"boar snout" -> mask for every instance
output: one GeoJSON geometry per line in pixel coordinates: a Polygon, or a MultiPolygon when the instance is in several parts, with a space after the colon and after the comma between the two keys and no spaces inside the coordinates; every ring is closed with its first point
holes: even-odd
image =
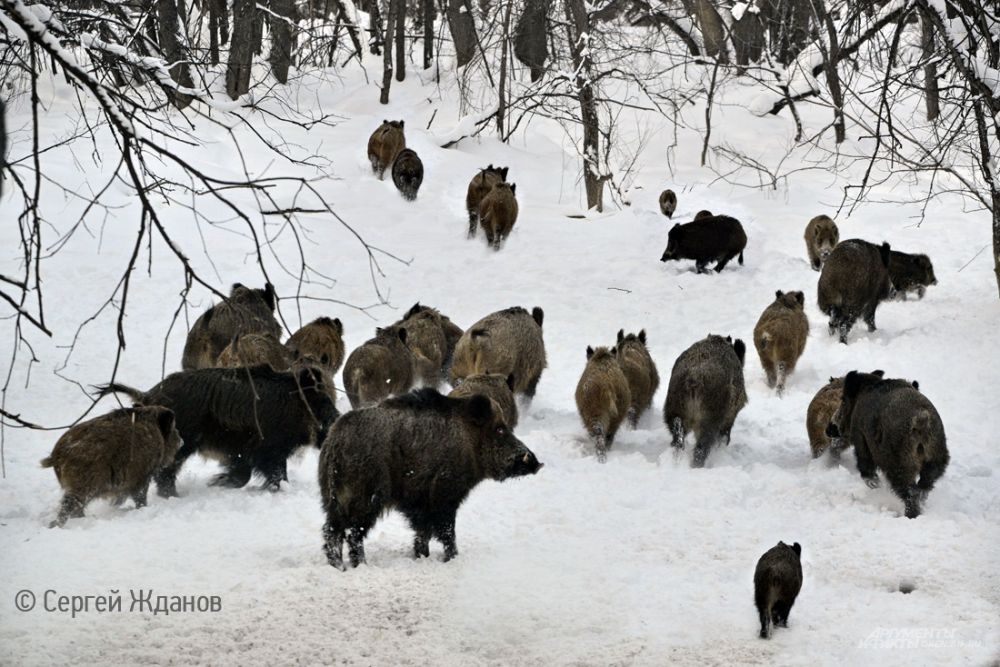
{"type": "Polygon", "coordinates": [[[505,477],[516,477],[536,474],[544,465],[538,461],[536,456],[526,446],[519,442],[515,450],[508,459],[505,473],[505,477]]]}

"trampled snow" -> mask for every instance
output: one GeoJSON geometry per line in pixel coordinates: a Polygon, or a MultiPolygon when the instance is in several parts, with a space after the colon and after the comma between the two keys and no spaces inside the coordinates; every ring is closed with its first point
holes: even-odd
{"type": "MultiPolygon", "coordinates": [[[[537,476],[477,487],[458,513],[458,559],[445,565],[436,542],[430,560],[411,559],[412,534],[400,516],[391,513],[369,534],[366,565],[344,574],[328,566],[322,554],[315,449],[296,456],[280,494],[207,487],[217,463],[191,458],[178,477],[179,500],[156,497],[141,511],[96,501],[63,529],[47,529],[61,495],[52,471],[39,468],[61,431],[5,430],[6,477],[0,484],[0,664],[276,664],[605,665],[726,664],[849,665],[983,664],[1000,657],[1000,484],[1000,360],[996,339],[1000,310],[991,264],[989,219],[948,196],[935,197],[921,217],[920,186],[896,181],[875,187],[875,203],[835,215],[847,174],[788,164],[776,190],[733,187],[697,165],[702,137],[684,131],[666,168],[673,132],[667,121],[650,121],[626,209],[570,219],[583,210],[578,153],[560,128],[536,122],[505,146],[492,138],[465,139],[446,151],[434,139],[466,135],[476,118],[458,119],[448,86],[394,82],[389,107],[378,106],[376,88],[354,75],[297,81],[290,90],[305,108],[336,114],[335,126],[302,127],[252,115],[258,130],[282,135],[287,150],[328,168],[288,167],[239,129],[246,149],[240,161],[221,127],[198,121],[202,146],[184,151],[218,178],[281,173],[308,175],[334,208],[377,251],[379,288],[391,305],[378,305],[368,254],[349,231],[329,215],[307,215],[302,243],[312,271],[297,303],[297,244],[277,216],[263,229],[274,242],[262,257],[278,290],[283,321],[291,330],[321,314],[341,318],[350,350],[418,301],[437,307],[462,326],[508,305],[542,306],[549,361],[534,402],[523,412],[517,434],[546,465],[537,476]],[[840,463],[811,459],[805,428],[805,406],[830,376],[875,368],[916,381],[942,414],[952,459],[920,518],[908,521],[891,490],[866,488],[848,451],[840,463]],[[877,333],[857,327],[847,347],[828,337],[801,235],[809,219],[822,212],[837,217],[842,239],[860,237],[931,255],[939,282],[922,301],[892,302],[879,308],[877,333]],[[710,332],[745,339],[748,404],[736,421],[730,446],[713,451],[704,470],[690,469],[691,446],[677,458],[660,417],[671,366],[680,352],[710,332]],[[605,465],[598,464],[577,417],[572,395],[589,345],[612,344],[618,329],[646,331],[663,383],[638,431],[621,430],[605,465]],[[778,290],[804,290],[812,335],[783,399],[768,390],[751,341],[754,323],[778,290]],[[743,267],[734,262],[719,275],[695,275],[692,263],[659,262],[670,226],[705,208],[741,219],[749,237],[743,267]],[[465,188],[476,170],[490,163],[509,166],[521,208],[517,226],[500,254],[466,238],[465,188]],[[758,556],[779,541],[802,543],[805,579],[788,627],[760,641],[751,578],[758,556]],[[408,144],[422,157],[426,177],[412,204],[371,174],[364,152],[369,133],[385,118],[405,118],[408,144]],[[157,614],[129,610],[131,589],[161,595],[217,595],[221,612],[157,614]],[[122,612],[46,612],[44,595],[107,595],[112,590],[124,597],[122,612]],[[656,198],[665,186],[679,193],[674,222],[659,214],[656,198]],[[37,596],[33,611],[17,612],[14,596],[23,589],[37,596]]],[[[29,369],[22,349],[7,410],[52,426],[71,422],[89,405],[80,388],[108,380],[116,343],[112,309],[87,327],[64,365],[76,327],[112,293],[135,239],[138,208],[129,189],[112,183],[109,215],[95,214],[46,264],[45,299],[53,340],[26,330],[39,362],[29,369]]],[[[205,289],[192,291],[193,304],[164,343],[184,278],[162,240],[153,239],[151,275],[145,251],[132,281],[120,380],[145,389],[179,367],[186,327],[213,300],[205,289]]],[[[179,202],[157,204],[167,228],[206,279],[221,287],[264,282],[244,229],[220,203],[200,197],[197,219],[179,202]]],[[[725,104],[713,110],[713,141],[752,150],[762,161],[782,154],[794,130],[787,116],[753,117],[742,104],[725,104]]],[[[95,165],[88,149],[55,151],[43,158],[45,173],[86,193],[101,188],[115,162],[105,135],[105,163],[95,165]]],[[[74,223],[84,203],[45,184],[46,248],[74,223]]],[[[0,273],[18,271],[17,204],[8,189],[0,207],[0,273]]],[[[76,125],[66,89],[46,98],[46,132],[62,137],[76,125]]],[[[825,110],[800,104],[804,121],[815,130],[830,122],[825,110]]],[[[26,128],[31,109],[12,107],[8,128],[26,128]]],[[[293,191],[276,187],[273,194],[282,205],[293,202],[293,191]]],[[[2,340],[13,341],[13,324],[6,320],[2,340]]],[[[242,205],[257,209],[252,197],[234,194],[242,205]]],[[[12,147],[12,159],[27,150],[23,139],[12,147]]]]}

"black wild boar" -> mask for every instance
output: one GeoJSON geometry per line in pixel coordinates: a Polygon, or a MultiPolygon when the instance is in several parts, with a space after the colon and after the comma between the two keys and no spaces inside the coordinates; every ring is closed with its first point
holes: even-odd
{"type": "Polygon", "coordinates": [[[338,415],[319,370],[304,368],[296,372],[277,372],[266,365],[250,368],[228,369],[212,368],[171,374],[147,392],[116,383],[99,387],[99,394],[126,393],[138,405],[162,405],[175,413],[177,429],[183,442],[172,462],[155,475],[159,495],[165,497],[177,496],[175,481],[179,470],[188,457],[195,453],[220,460],[227,470],[213,478],[211,485],[238,488],[245,486],[255,472],[264,477],[263,488],[272,492],[280,490],[280,482],[286,479],[286,461],[297,447],[319,444],[338,415]]]}
{"type": "Polygon", "coordinates": [[[935,407],[919,390],[918,383],[897,379],[885,379],[879,374],[860,373],[853,371],[845,376],[841,405],[828,426],[827,435],[832,438],[841,437],[854,447],[858,471],[871,488],[878,486],[877,468],[882,470],[896,495],[904,501],[906,518],[914,518],[920,515],[923,502],[947,467],[949,457],[943,424],[935,407]]]}
{"type": "Polygon", "coordinates": [[[826,215],[820,215],[811,219],[806,228],[804,237],[811,266],[814,270],[819,271],[839,241],[839,230],[834,221],[826,215]]]}
{"type": "Polygon", "coordinates": [[[785,292],[778,290],[774,301],[764,310],[754,330],[754,343],[766,376],[768,386],[776,389],[779,395],[783,394],[787,376],[793,372],[798,361],[804,350],[809,330],[808,320],[804,312],[804,295],[801,291],[785,292]]]}
{"type": "Polygon", "coordinates": [[[411,201],[415,200],[424,177],[424,170],[422,162],[416,152],[411,149],[405,148],[397,154],[392,164],[392,180],[405,199],[411,201]]]}
{"type": "Polygon", "coordinates": [[[292,360],[287,350],[271,334],[251,333],[237,336],[219,355],[214,366],[224,368],[234,368],[256,366],[265,364],[278,371],[288,370],[292,360]]]}
{"type": "Polygon", "coordinates": [[[268,282],[263,289],[250,289],[237,282],[232,287],[230,296],[222,302],[211,307],[197,319],[188,334],[182,358],[182,369],[187,370],[214,367],[222,351],[238,336],[250,333],[264,333],[272,335],[276,339],[280,339],[281,329],[273,314],[276,306],[276,297],[273,286],[268,282]]]}
{"type": "Polygon", "coordinates": [[[305,325],[292,334],[284,345],[294,361],[306,361],[322,367],[332,375],[339,369],[344,359],[345,347],[343,340],[343,326],[339,318],[320,317],[305,325]]]}
{"type": "Polygon", "coordinates": [[[932,264],[927,255],[921,254],[909,254],[891,250],[888,269],[897,298],[901,300],[907,300],[908,294],[915,293],[919,299],[923,299],[927,287],[937,283],[932,264]]]}
{"type": "Polygon", "coordinates": [[[413,354],[415,361],[415,369],[418,379],[426,386],[437,387],[444,379],[444,372],[452,357],[455,345],[463,332],[436,309],[423,305],[418,302],[394,326],[405,329],[407,333],[406,344],[413,354]]]}
{"type": "Polygon", "coordinates": [[[344,389],[353,409],[372,405],[391,395],[404,393],[412,387],[414,382],[415,359],[407,344],[407,331],[397,326],[376,329],[376,336],[357,348],[350,354],[344,367],[343,376],[344,389]]]}
{"type": "Polygon", "coordinates": [[[870,331],[876,331],[875,314],[879,303],[891,297],[893,289],[888,268],[891,248],[887,242],[879,246],[857,239],[851,239],[838,244],[823,265],[818,284],[818,304],[821,311],[829,316],[829,334],[839,333],[840,342],[846,344],[850,331],[857,319],[863,318],[870,331]]]}
{"type": "Polygon", "coordinates": [[[493,188],[498,183],[505,182],[508,172],[508,167],[495,167],[491,164],[486,168],[481,170],[471,181],[468,187],[466,201],[466,206],[469,218],[469,225],[468,234],[469,238],[474,238],[479,221],[479,209],[481,201],[493,188]]]}
{"type": "Polygon", "coordinates": [[[52,467],[64,492],[58,516],[49,527],[60,527],[70,518],[82,518],[86,504],[95,498],[108,497],[118,503],[131,496],[137,509],[146,505],[148,487],[153,475],[172,461],[180,443],[173,411],[160,406],[119,409],[71,427],[58,440],[50,456],[41,461],[41,467],[52,467]]]}
{"type": "Polygon", "coordinates": [[[345,414],[334,426],[322,447],[319,464],[319,482],[326,519],[323,529],[324,549],[330,565],[344,570],[342,546],[347,539],[351,566],[365,562],[363,542],[368,531],[385,511],[396,508],[406,517],[415,533],[414,557],[428,556],[431,536],[442,542],[446,562],[457,555],[455,524],[457,510],[472,489],[485,478],[499,480],[533,474],[542,467],[533,453],[511,433],[510,429],[489,399],[479,394],[468,398],[446,398],[433,389],[426,388],[384,401],[378,406],[345,414]]]}
{"type": "Polygon", "coordinates": [[[619,330],[617,337],[617,343],[614,349],[615,356],[628,382],[631,398],[628,417],[631,428],[636,428],[640,417],[650,407],[654,395],[659,385],[659,377],[656,366],[648,352],[645,329],[636,334],[625,335],[624,330],[619,330]]]}
{"type": "Polygon", "coordinates": [[[449,377],[453,385],[457,385],[457,381],[470,375],[491,372],[506,376],[512,374],[515,379],[515,393],[523,394],[529,399],[534,396],[539,380],[547,362],[542,332],[543,312],[539,307],[533,308],[530,314],[522,307],[513,307],[489,315],[472,325],[462,336],[456,345],[453,362],[449,372],[449,377]]]}
{"type": "Polygon", "coordinates": [[[374,131],[369,140],[367,152],[373,171],[381,181],[384,177],[384,172],[393,162],[398,153],[406,147],[404,131],[404,121],[392,121],[384,120],[382,125],[374,131]]]}
{"type": "Polygon", "coordinates": [[[469,376],[461,380],[459,384],[447,396],[458,398],[470,397],[476,394],[481,394],[492,400],[504,421],[512,431],[516,428],[518,421],[518,412],[513,392],[515,383],[513,375],[504,376],[499,374],[486,373],[469,376]]]}
{"type": "Polygon", "coordinates": [[[679,356],[672,369],[664,410],[664,421],[672,436],[672,446],[679,450],[683,450],[686,434],[695,432],[696,444],[691,467],[703,467],[712,448],[722,439],[728,445],[732,427],[739,412],[747,402],[743,371],[745,356],[745,346],[742,340],[711,335],[695,343],[679,356]]]}
{"type": "Polygon", "coordinates": [[[713,261],[717,262],[714,270],[719,273],[733,258],[738,256],[739,265],[743,264],[743,252],[748,240],[740,222],[729,216],[720,215],[699,219],[684,224],[676,223],[671,229],[668,236],[668,245],[661,258],[662,262],[673,260],[690,259],[696,262],[697,273],[705,273],[707,264],[713,261]]]}
{"type": "Polygon", "coordinates": [[[489,244],[494,250],[498,250],[509,235],[517,219],[519,209],[516,197],[516,184],[498,183],[482,199],[479,210],[479,220],[489,244]]]}
{"type": "Polygon", "coordinates": [[[693,218],[695,221],[714,217],[714,215],[711,211],[707,210],[700,210],[693,218]]]}
{"type": "Polygon", "coordinates": [[[576,388],[575,397],[579,415],[584,426],[594,443],[598,461],[605,462],[607,449],[612,445],[617,431],[628,412],[631,401],[631,396],[628,382],[613,352],[605,347],[600,347],[596,350],[589,346],[586,351],[587,363],[576,388]]]}
{"type": "Polygon", "coordinates": [[[666,189],[659,195],[659,204],[661,212],[669,219],[672,218],[677,206],[677,198],[675,193],[671,189],[666,189]]]}
{"type": "Polygon", "coordinates": [[[771,636],[772,624],[787,628],[788,616],[802,585],[803,576],[801,564],[801,546],[796,542],[791,546],[781,542],[764,553],[757,563],[754,576],[755,602],[761,625],[760,638],[767,639],[771,636]]]}

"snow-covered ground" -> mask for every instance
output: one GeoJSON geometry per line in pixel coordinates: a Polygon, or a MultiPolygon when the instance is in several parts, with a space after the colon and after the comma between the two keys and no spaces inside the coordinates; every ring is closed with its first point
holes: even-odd
{"type": "MultiPolygon", "coordinates": [[[[319,300],[281,302],[289,328],[324,313],[343,320],[349,350],[418,301],[438,307],[461,326],[508,305],[541,306],[550,363],[517,434],[546,465],[536,477],[482,484],[459,510],[459,559],[444,565],[439,544],[424,561],[410,559],[412,535],[398,514],[377,524],[367,542],[368,565],[342,574],[327,565],[321,547],[316,451],[289,462],[289,484],[278,495],[205,486],[217,464],[193,459],[181,470],[178,500],[152,496],[148,508],[114,508],[101,501],[62,530],[48,530],[61,491],[39,463],[60,433],[7,429],[5,478],[0,482],[0,664],[984,664],[1000,658],[1000,315],[989,252],[976,253],[990,242],[986,215],[964,213],[958,200],[938,196],[919,225],[920,204],[868,204],[838,218],[842,237],[890,241],[897,249],[931,254],[939,281],[924,299],[880,307],[878,332],[857,328],[848,347],[829,337],[815,304],[816,273],[807,265],[802,233],[811,216],[835,212],[847,174],[818,169],[794,173],[775,190],[732,188],[697,166],[701,145],[697,133],[682,133],[668,173],[672,126],[651,122],[625,210],[573,220],[581,212],[579,166],[571,145],[559,130],[538,122],[509,144],[465,139],[455,149],[436,147],[458,122],[447,94],[411,79],[394,85],[388,108],[375,104],[375,89],[351,78],[300,83],[299,100],[339,116],[334,127],[269,124],[297,151],[317,152],[331,161],[316,186],[366,241],[406,261],[376,253],[385,275],[377,280],[391,304],[363,311],[319,300]],[[939,409],[948,435],[952,462],[916,521],[902,518],[902,505],[887,488],[869,490],[858,476],[849,453],[839,465],[811,459],[805,429],[806,405],[828,377],[848,370],[884,368],[888,376],[914,379],[939,409]],[[749,403],[738,417],[729,446],[710,455],[707,469],[689,468],[690,448],[678,459],[660,418],[670,366],[684,349],[710,332],[744,338],[749,403]],[[573,389],[584,366],[586,346],[613,343],[617,330],[646,330],[663,381],[653,406],[636,431],[621,431],[605,465],[598,465],[574,409],[573,389]],[[692,264],[659,262],[670,223],[657,211],[664,186],[679,191],[678,220],[705,208],[741,219],[749,235],[745,266],[734,263],[719,275],[694,274],[692,264]],[[752,328],[777,289],[805,291],[812,335],[783,399],[768,390],[752,344],[752,328]],[[803,544],[804,584],[787,629],[758,640],[751,574],[759,555],[780,540],[803,544]],[[521,218],[502,253],[465,238],[465,186],[487,162],[511,167],[521,218]],[[415,203],[369,173],[364,143],[382,118],[405,118],[408,144],[421,154],[427,174],[415,203]],[[155,595],[219,595],[219,613],[129,612],[129,590],[153,589],[155,595]],[[43,595],[104,595],[117,590],[125,598],[118,614],[45,612],[43,595]],[[30,589],[38,597],[34,611],[15,610],[15,593],[30,589]]],[[[51,342],[29,332],[38,359],[28,385],[10,396],[7,409],[29,419],[64,425],[87,406],[83,385],[106,381],[116,343],[112,311],[86,327],[63,369],[75,328],[110,295],[135,239],[137,210],[127,189],[114,184],[108,218],[95,216],[58,253],[47,259],[46,310],[57,333],[51,342]]],[[[133,274],[121,381],[147,388],[161,378],[162,344],[184,283],[176,264],[158,238],[133,274]]],[[[367,307],[377,302],[367,255],[352,235],[327,215],[308,218],[305,251],[315,271],[332,279],[303,293],[367,307]]],[[[219,285],[263,282],[239,223],[198,224],[186,208],[162,205],[159,213],[199,270],[219,285]]],[[[737,106],[718,106],[713,139],[774,157],[790,142],[790,120],[754,117],[737,106]]],[[[94,164],[86,146],[45,156],[46,174],[98,188],[110,164],[94,164]]],[[[238,158],[217,126],[197,126],[205,145],[191,152],[214,175],[239,177],[238,158]]],[[[293,238],[273,221],[274,250],[263,257],[280,296],[297,290],[293,238]]],[[[19,208],[8,193],[0,204],[0,273],[16,272],[19,240],[12,222],[19,208]]],[[[52,244],[81,211],[81,202],[51,189],[45,204],[52,244]]],[[[45,128],[65,134],[76,120],[67,116],[69,92],[48,99],[45,128]]],[[[166,345],[166,372],[179,369],[185,327],[174,328],[166,345]]],[[[254,173],[278,173],[273,157],[260,148],[243,156],[254,173]]],[[[898,183],[876,188],[875,198],[905,200],[920,192],[898,183]]],[[[12,110],[8,126],[18,130],[31,118],[24,107],[12,110]]],[[[197,207],[209,219],[226,213],[204,197],[197,207]]],[[[806,122],[819,128],[829,119],[804,108],[806,122]]],[[[15,367],[15,385],[25,386],[27,364],[15,367]]],[[[192,292],[202,309],[212,301],[206,290],[192,292]]],[[[9,321],[0,333],[6,345],[14,338],[9,321]]]]}

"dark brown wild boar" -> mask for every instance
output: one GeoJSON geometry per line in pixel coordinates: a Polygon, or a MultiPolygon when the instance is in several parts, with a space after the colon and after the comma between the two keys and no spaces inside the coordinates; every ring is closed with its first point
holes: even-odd
{"type": "Polygon", "coordinates": [[[575,397],[578,412],[585,428],[594,443],[598,461],[604,464],[607,451],[612,445],[618,429],[628,413],[631,402],[631,397],[628,382],[614,354],[606,347],[593,348],[587,347],[587,363],[576,388],[575,397]]]}
{"type": "Polygon", "coordinates": [[[516,221],[518,214],[518,204],[515,196],[516,192],[516,184],[498,183],[482,199],[479,210],[479,220],[490,246],[495,250],[499,249],[510,233],[516,221]]]}
{"type": "Polygon", "coordinates": [[[659,195],[659,204],[662,214],[670,219],[676,210],[677,204],[677,198],[675,193],[671,189],[666,189],[659,195]]]}
{"type": "Polygon", "coordinates": [[[453,385],[457,385],[457,381],[470,375],[491,372],[507,376],[513,374],[515,383],[514,393],[524,394],[528,399],[534,396],[539,380],[547,362],[542,332],[543,310],[535,306],[530,314],[523,308],[513,307],[490,314],[472,325],[462,336],[456,345],[453,362],[449,372],[449,377],[453,385]]]}
{"type": "Polygon", "coordinates": [[[422,305],[418,302],[394,325],[407,331],[406,345],[414,355],[416,378],[426,386],[437,387],[444,379],[445,368],[450,359],[457,341],[449,319],[434,308],[422,305]]]}
{"type": "Polygon", "coordinates": [[[408,148],[404,148],[397,155],[392,164],[392,176],[393,182],[404,198],[409,201],[415,200],[424,177],[424,169],[423,164],[416,152],[408,148]]]}
{"type": "Polygon", "coordinates": [[[772,624],[787,628],[788,616],[801,588],[803,577],[801,562],[801,546],[797,542],[790,546],[780,541],[776,546],[764,553],[757,563],[754,576],[755,600],[761,626],[760,638],[769,639],[772,631],[772,624]]]}
{"type": "Polygon", "coordinates": [[[765,372],[768,386],[776,389],[779,395],[783,394],[787,376],[791,374],[804,350],[810,327],[804,311],[804,295],[801,291],[783,292],[779,290],[776,294],[775,301],[764,310],[754,329],[754,343],[765,372]]]}
{"type": "MultiPolygon", "coordinates": [[[[831,456],[835,459],[839,459],[841,453],[847,446],[843,438],[832,438],[826,435],[827,427],[840,405],[843,385],[843,377],[837,378],[831,377],[828,383],[818,391],[808,406],[806,424],[810,447],[813,458],[817,458],[826,451],[830,451],[831,456]]],[[[874,371],[881,376],[882,371],[874,371]]]]}
{"type": "Polygon", "coordinates": [[[857,319],[863,318],[870,331],[876,331],[875,316],[876,310],[881,302],[891,297],[894,292],[888,269],[890,257],[890,247],[888,242],[878,246],[859,239],[851,239],[838,244],[823,265],[818,284],[818,304],[821,311],[829,317],[829,335],[839,334],[840,342],[846,344],[851,330],[857,319]]]}
{"type": "Polygon", "coordinates": [[[332,375],[337,372],[343,361],[345,353],[345,346],[343,340],[343,326],[339,318],[319,317],[294,332],[286,342],[285,346],[294,361],[308,361],[325,369],[332,375]]]}
{"type": "Polygon", "coordinates": [[[516,428],[518,421],[518,412],[513,392],[515,384],[513,375],[504,376],[499,374],[486,373],[469,376],[461,380],[459,385],[450,392],[448,396],[458,398],[464,398],[479,394],[484,395],[492,401],[505,422],[511,430],[516,428]]]}
{"type": "Polygon", "coordinates": [[[429,557],[429,540],[436,537],[443,545],[445,562],[458,555],[455,525],[457,510],[473,488],[484,479],[500,480],[534,474],[542,467],[533,453],[515,437],[490,399],[478,394],[468,398],[447,398],[429,387],[383,401],[379,406],[347,413],[336,423],[322,447],[319,464],[319,482],[326,519],[323,529],[324,548],[329,564],[343,570],[343,544],[346,538],[352,567],[365,561],[364,538],[376,521],[390,509],[397,509],[406,517],[415,533],[414,557],[429,557]]]}
{"type": "Polygon", "coordinates": [[[250,289],[237,282],[232,287],[230,296],[223,301],[211,307],[196,320],[188,334],[182,358],[182,369],[189,370],[214,367],[221,352],[238,336],[250,333],[267,333],[280,340],[281,328],[273,315],[276,305],[276,297],[273,286],[268,282],[263,289],[250,289]]]}
{"type": "Polygon", "coordinates": [[[890,254],[888,269],[893,286],[896,291],[896,298],[906,301],[908,294],[916,294],[919,300],[923,298],[927,287],[937,283],[932,264],[927,255],[921,254],[909,254],[892,250],[890,254]]]}
{"type": "Polygon", "coordinates": [[[628,417],[631,428],[636,428],[640,417],[651,405],[653,397],[659,385],[659,377],[656,366],[648,351],[645,329],[638,333],[625,335],[624,330],[619,330],[617,337],[617,341],[614,351],[619,364],[628,382],[631,398],[628,417]]]}
{"type": "Polygon", "coordinates": [[[814,270],[819,271],[839,241],[839,231],[834,221],[826,215],[820,215],[811,219],[806,228],[804,237],[811,266],[814,270]]]}
{"type": "Polygon", "coordinates": [[[748,241],[740,221],[728,216],[720,215],[696,220],[685,224],[677,223],[672,227],[668,235],[668,245],[661,258],[662,262],[685,259],[695,260],[697,273],[707,273],[706,268],[709,262],[716,261],[715,271],[720,272],[733,258],[738,256],[739,265],[743,265],[743,252],[748,241]]]}
{"type": "Polygon", "coordinates": [[[376,336],[357,348],[349,356],[343,369],[343,380],[344,388],[352,407],[356,409],[377,403],[388,396],[405,393],[413,386],[415,360],[411,351],[407,346],[407,331],[397,326],[376,329],[376,336]]]}
{"type": "Polygon", "coordinates": [[[404,120],[392,121],[384,120],[382,124],[374,131],[369,140],[367,152],[373,171],[381,181],[384,177],[384,172],[393,162],[397,154],[406,147],[404,131],[404,120]]]}
{"type": "Polygon", "coordinates": [[[148,487],[155,473],[171,463],[180,444],[180,437],[175,427],[174,413],[166,407],[152,406],[119,409],[73,426],[59,438],[50,456],[41,461],[42,467],[52,467],[64,492],[58,515],[49,527],[62,527],[69,518],[83,517],[85,506],[93,499],[105,497],[119,503],[130,496],[138,509],[146,505],[148,487]]]}
{"type": "Polygon", "coordinates": [[[236,368],[262,365],[266,364],[277,371],[289,370],[292,359],[287,350],[269,333],[251,333],[238,336],[221,352],[214,366],[222,368],[236,368]]]}
{"type": "Polygon", "coordinates": [[[498,183],[505,182],[508,172],[508,167],[494,167],[491,163],[487,168],[480,170],[472,179],[468,187],[466,199],[466,206],[469,218],[468,238],[474,237],[479,223],[479,208],[482,200],[493,188],[498,183]]]}

